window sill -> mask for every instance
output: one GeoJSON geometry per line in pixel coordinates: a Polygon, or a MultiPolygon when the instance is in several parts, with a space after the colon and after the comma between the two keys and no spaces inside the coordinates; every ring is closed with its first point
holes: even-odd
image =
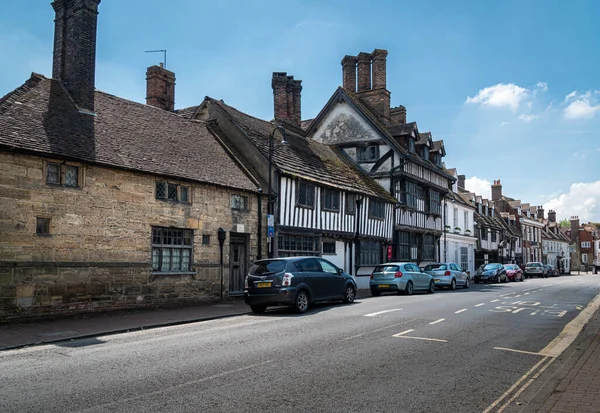
{"type": "Polygon", "coordinates": [[[161,275],[196,275],[196,273],[195,271],[187,272],[158,272],[154,271],[150,274],[154,276],[161,275]]]}
{"type": "Polygon", "coordinates": [[[313,210],[316,208],[314,206],[310,206],[306,205],[296,204],[295,206],[298,208],[301,208],[313,210]]]}
{"type": "Polygon", "coordinates": [[[177,205],[190,206],[193,205],[189,202],[185,202],[167,199],[159,198],[155,198],[155,200],[167,203],[173,205],[177,205]]]}

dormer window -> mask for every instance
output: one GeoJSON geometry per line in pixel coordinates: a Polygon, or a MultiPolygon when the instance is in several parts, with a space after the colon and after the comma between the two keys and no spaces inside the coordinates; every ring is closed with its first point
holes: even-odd
{"type": "Polygon", "coordinates": [[[423,159],[425,160],[429,160],[429,148],[426,146],[424,146],[423,149],[423,159]]]}
{"type": "Polygon", "coordinates": [[[409,151],[412,153],[415,153],[415,139],[413,137],[409,137],[408,140],[409,147],[409,151]]]}
{"type": "Polygon", "coordinates": [[[359,147],[357,150],[357,157],[359,162],[376,162],[379,158],[379,145],[370,145],[365,147],[359,147]]]}

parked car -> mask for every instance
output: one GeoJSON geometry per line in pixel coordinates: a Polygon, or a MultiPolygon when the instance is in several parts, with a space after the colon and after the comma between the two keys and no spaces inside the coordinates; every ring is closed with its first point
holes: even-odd
{"type": "Polygon", "coordinates": [[[436,263],[434,264],[430,264],[425,267],[424,272],[430,274],[433,278],[436,287],[439,288],[446,287],[454,291],[458,285],[464,288],[469,288],[470,284],[470,278],[467,273],[462,270],[456,263],[436,263]]]}
{"type": "Polygon", "coordinates": [[[560,275],[558,270],[555,266],[547,264],[546,267],[546,272],[548,276],[558,276],[560,275]]]}
{"type": "Polygon", "coordinates": [[[506,273],[507,277],[510,281],[523,281],[523,273],[522,269],[517,265],[515,264],[505,264],[504,267],[506,269],[506,273]]]}
{"type": "Polygon", "coordinates": [[[541,278],[542,277],[547,278],[546,268],[543,266],[545,265],[540,262],[530,262],[526,264],[524,271],[524,277],[526,278],[530,278],[536,276],[541,278]]]}
{"type": "Polygon", "coordinates": [[[475,276],[474,277],[474,283],[493,281],[497,283],[504,282],[508,282],[507,272],[503,265],[499,263],[489,263],[479,267],[475,276]]]}
{"type": "Polygon", "coordinates": [[[352,303],[356,297],[357,286],[354,278],[330,262],[319,257],[300,257],[278,258],[259,260],[253,264],[245,281],[245,301],[254,313],[263,313],[268,306],[283,305],[293,307],[297,313],[304,313],[314,302],[341,300],[347,303],[352,303]]]}
{"type": "Polygon", "coordinates": [[[383,292],[395,292],[399,294],[405,293],[407,295],[412,295],[414,291],[426,291],[429,293],[435,293],[435,284],[432,276],[424,272],[414,263],[402,262],[391,262],[375,266],[373,272],[370,277],[370,289],[373,296],[379,296],[383,292]]]}

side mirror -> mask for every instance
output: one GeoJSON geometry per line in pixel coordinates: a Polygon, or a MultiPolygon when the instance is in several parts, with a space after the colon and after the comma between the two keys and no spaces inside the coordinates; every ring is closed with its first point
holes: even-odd
{"type": "Polygon", "coordinates": [[[343,269],[339,268],[337,268],[337,273],[338,275],[342,275],[343,273],[343,269]]]}

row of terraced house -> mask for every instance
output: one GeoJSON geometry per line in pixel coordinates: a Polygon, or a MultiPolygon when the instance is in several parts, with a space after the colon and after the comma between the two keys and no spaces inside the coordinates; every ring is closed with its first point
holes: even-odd
{"type": "Polygon", "coordinates": [[[422,265],[437,261],[454,261],[472,273],[480,263],[543,261],[567,267],[569,239],[558,230],[555,215],[502,195],[500,181],[494,182],[490,201],[465,190],[465,177],[444,165],[445,143],[418,129],[417,122],[408,122],[405,106],[392,107],[387,84],[385,49],[342,58],[342,83],[314,119],[304,120],[301,115],[301,81],[283,72],[272,73],[274,120],[257,119],[215,98],[207,97],[195,107],[175,109],[175,74],[161,65],[149,67],[146,73],[147,90],[146,105],[95,90],[96,27],[99,1],[57,0],[52,3],[56,14],[52,78],[34,73],[21,86],[0,98],[0,318],[7,318],[193,303],[243,293],[244,278],[252,262],[260,258],[305,255],[323,256],[356,277],[359,287],[366,287],[373,267],[382,262],[405,259],[422,265]]]}

